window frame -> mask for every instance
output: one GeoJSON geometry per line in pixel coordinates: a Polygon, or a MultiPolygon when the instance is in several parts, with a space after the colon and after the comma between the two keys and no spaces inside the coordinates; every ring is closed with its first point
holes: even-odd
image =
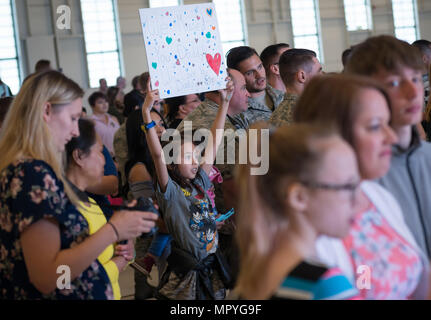
{"type": "Polygon", "coordinates": [[[90,74],[89,60],[88,57],[93,55],[118,52],[119,73],[118,77],[125,76],[125,69],[123,55],[123,50],[121,38],[121,32],[119,19],[118,4],[118,0],[107,0],[112,2],[113,13],[114,23],[114,27],[116,34],[116,38],[117,50],[103,51],[93,52],[89,53],[87,50],[87,43],[85,37],[84,17],[83,13],[82,0],[79,1],[80,6],[82,25],[84,37],[84,48],[86,60],[87,78],[89,88],[92,89],[98,88],[98,84],[96,87],[92,86],[90,74]]]}
{"type": "MultiPolygon", "coordinates": [[[[148,3],[149,8],[156,8],[163,7],[167,7],[166,5],[160,6],[151,6],[151,0],[149,0],[148,3]]],[[[179,6],[184,4],[183,1],[184,0],[177,0],[178,4],[175,6],[179,6]]],[[[168,6],[172,6],[174,5],[170,5],[168,6]]],[[[154,0],[156,1],[158,0],[154,0]]]]}
{"type": "MultiPolygon", "coordinates": [[[[224,41],[221,39],[221,44],[223,48],[224,48],[225,43],[226,44],[230,43],[243,42],[244,47],[249,45],[248,34],[247,22],[246,13],[246,8],[244,2],[244,0],[237,0],[239,1],[240,9],[241,21],[242,27],[243,39],[224,41]]],[[[211,0],[215,7],[216,9],[216,5],[215,0],[211,0]]],[[[220,37],[222,38],[222,34],[220,32],[220,37]]],[[[227,51],[223,54],[227,54],[228,50],[227,51]]],[[[220,19],[218,22],[220,23],[220,19]]]]}
{"type": "Polygon", "coordinates": [[[19,92],[22,82],[24,78],[22,60],[21,48],[19,39],[19,26],[17,22],[17,18],[16,3],[12,0],[8,0],[12,16],[12,26],[13,34],[15,49],[16,54],[14,58],[0,58],[0,61],[11,61],[15,60],[16,62],[18,77],[18,85],[16,93],[6,79],[3,76],[2,80],[5,84],[9,86],[13,95],[15,95],[19,92]]]}
{"type": "Polygon", "coordinates": [[[315,34],[307,34],[296,36],[295,36],[294,32],[292,8],[292,0],[289,0],[289,11],[291,24],[292,36],[293,46],[296,47],[296,43],[295,39],[298,38],[302,38],[312,36],[316,36],[317,38],[317,43],[319,51],[317,54],[317,58],[318,58],[320,63],[323,65],[325,60],[324,55],[322,38],[320,13],[319,1],[317,0],[311,0],[313,3],[315,16],[316,32],[315,34]]]}
{"type": "Polygon", "coordinates": [[[371,0],[361,0],[365,2],[364,3],[367,17],[367,28],[365,29],[349,29],[349,24],[347,18],[346,4],[345,1],[347,0],[343,0],[343,4],[345,20],[346,24],[346,30],[349,32],[357,32],[372,31],[374,27],[372,12],[371,7],[371,0]]]}
{"type": "MultiPolygon", "coordinates": [[[[413,26],[403,27],[397,27],[395,21],[394,5],[393,4],[395,0],[391,0],[392,13],[394,32],[394,36],[398,38],[397,35],[397,30],[403,29],[414,28],[415,32],[416,39],[415,40],[421,39],[419,23],[419,18],[418,11],[417,0],[408,0],[412,2],[413,12],[414,25],[413,26]]],[[[403,39],[399,38],[402,40],[406,41],[408,41],[403,39]]]]}

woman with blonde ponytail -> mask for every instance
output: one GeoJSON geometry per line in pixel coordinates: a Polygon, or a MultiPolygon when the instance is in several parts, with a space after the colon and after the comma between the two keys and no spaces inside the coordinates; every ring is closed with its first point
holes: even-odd
{"type": "Polygon", "coordinates": [[[79,136],[78,121],[81,113],[83,91],[76,83],[59,72],[51,71],[31,76],[23,85],[6,117],[0,136],[0,299],[113,299],[113,294],[109,279],[97,258],[109,246],[117,241],[131,239],[149,231],[154,225],[155,215],[146,212],[128,211],[117,211],[109,222],[95,233],[90,235],[88,223],[74,205],[80,202],[65,179],[62,157],[66,144],[74,137],[79,136]]]}
{"type": "MultiPolygon", "coordinates": [[[[290,126],[281,127],[270,133],[269,140],[269,169],[266,175],[251,175],[250,165],[240,165],[237,173],[238,183],[241,191],[240,208],[237,218],[238,229],[237,236],[240,252],[240,271],[236,287],[231,297],[243,299],[353,299],[358,293],[338,268],[331,268],[320,263],[315,257],[315,244],[318,237],[323,234],[339,238],[347,234],[356,209],[355,200],[359,182],[359,175],[355,156],[351,147],[342,139],[330,130],[308,125],[294,124],[290,126]]],[[[257,125],[258,130],[265,129],[257,125]]]]}

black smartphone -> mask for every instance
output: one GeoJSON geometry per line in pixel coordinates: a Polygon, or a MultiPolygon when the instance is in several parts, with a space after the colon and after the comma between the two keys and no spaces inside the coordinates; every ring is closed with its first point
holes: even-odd
{"type": "MultiPolygon", "coordinates": [[[[155,207],[153,202],[151,198],[140,197],[138,200],[137,205],[133,207],[129,207],[125,205],[119,205],[101,204],[102,207],[110,208],[111,210],[116,211],[124,210],[135,211],[145,211],[154,213],[158,215],[160,215],[158,211],[155,207]]],[[[141,238],[142,237],[146,238],[154,236],[157,232],[158,231],[158,227],[156,226],[152,228],[150,232],[142,234],[141,238]]],[[[124,240],[120,242],[118,243],[120,244],[126,244],[128,240],[124,240]]]]}

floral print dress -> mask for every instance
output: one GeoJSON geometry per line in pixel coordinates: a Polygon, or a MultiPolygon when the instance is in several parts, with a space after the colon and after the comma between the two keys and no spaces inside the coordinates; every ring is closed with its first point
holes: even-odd
{"type": "Polygon", "coordinates": [[[423,266],[418,252],[401,236],[395,231],[384,217],[376,208],[372,203],[369,208],[357,216],[349,234],[343,241],[345,247],[349,254],[355,271],[359,266],[364,265],[368,267],[370,271],[370,288],[359,288],[360,296],[365,299],[375,299],[379,300],[396,299],[408,299],[412,294],[418,285],[423,271],[423,266]]]}
{"type": "Polygon", "coordinates": [[[57,221],[60,231],[61,250],[72,248],[85,240],[89,235],[89,228],[86,220],[68,199],[64,191],[63,183],[58,179],[50,166],[45,162],[38,160],[25,160],[14,163],[0,172],[0,299],[12,299],[16,300],[31,299],[70,299],[74,300],[85,299],[96,299],[100,300],[113,299],[113,293],[108,276],[100,263],[96,260],[80,275],[70,283],[70,289],[57,289],[48,295],[43,295],[30,282],[24,259],[20,241],[21,234],[31,225],[42,219],[53,219],[57,221]]]}

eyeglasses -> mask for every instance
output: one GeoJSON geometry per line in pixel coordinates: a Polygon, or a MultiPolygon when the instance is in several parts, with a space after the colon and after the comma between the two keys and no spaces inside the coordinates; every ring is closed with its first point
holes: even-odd
{"type": "Polygon", "coordinates": [[[356,202],[356,197],[358,193],[357,191],[359,190],[360,182],[353,183],[339,184],[335,184],[316,182],[305,181],[301,181],[302,184],[310,188],[337,191],[349,191],[351,192],[351,196],[350,200],[353,207],[356,202]]]}

